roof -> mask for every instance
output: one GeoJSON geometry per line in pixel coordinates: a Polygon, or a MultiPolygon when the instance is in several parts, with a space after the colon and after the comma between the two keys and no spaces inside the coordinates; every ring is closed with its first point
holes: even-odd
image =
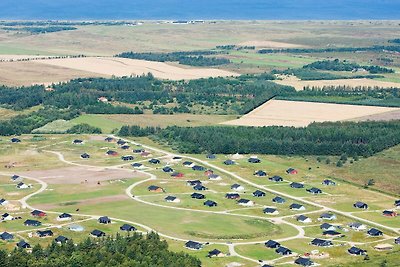
{"type": "Polygon", "coordinates": [[[101,223],[110,223],[111,221],[111,219],[107,216],[101,216],[103,217],[99,217],[98,221],[101,223]]]}
{"type": "Polygon", "coordinates": [[[217,156],[213,154],[209,154],[205,157],[209,159],[215,159],[216,157],[217,156]]]}
{"type": "Polygon", "coordinates": [[[231,165],[235,164],[235,161],[228,159],[229,160],[225,160],[224,163],[226,165],[231,165]]]}
{"type": "Polygon", "coordinates": [[[308,219],[310,218],[304,215],[300,215],[296,218],[298,222],[299,221],[304,221],[308,219]]]}
{"type": "Polygon", "coordinates": [[[67,213],[63,213],[61,214],[57,217],[62,218],[70,218],[73,216],[67,213]]]}
{"type": "Polygon", "coordinates": [[[349,227],[354,228],[358,228],[362,226],[363,226],[363,224],[358,222],[352,222],[354,223],[350,223],[349,226],[349,227]]]}
{"type": "Polygon", "coordinates": [[[299,209],[305,206],[303,206],[303,205],[295,203],[294,203],[290,205],[290,209],[299,209]]]}
{"type": "Polygon", "coordinates": [[[236,198],[240,198],[240,195],[237,193],[228,193],[224,196],[227,198],[233,199],[236,198]]]}
{"type": "Polygon", "coordinates": [[[29,248],[31,247],[29,243],[28,243],[23,240],[19,241],[16,245],[18,246],[16,247],[25,248],[29,248]]]}
{"type": "Polygon", "coordinates": [[[247,199],[243,199],[243,198],[239,200],[238,199],[238,203],[242,203],[245,204],[250,202],[251,201],[247,199]]]}
{"type": "Polygon", "coordinates": [[[284,198],[277,196],[271,200],[274,202],[279,203],[284,203],[286,200],[284,198]]]}
{"type": "Polygon", "coordinates": [[[231,187],[231,189],[236,189],[242,187],[240,184],[233,184],[231,187]]]}
{"type": "Polygon", "coordinates": [[[185,247],[193,249],[201,249],[203,245],[201,243],[193,241],[188,241],[185,243],[185,247]]]}
{"type": "Polygon", "coordinates": [[[265,242],[265,246],[271,248],[275,248],[280,247],[280,243],[273,240],[267,240],[269,241],[265,242]]]}
{"type": "Polygon", "coordinates": [[[359,208],[366,208],[369,206],[365,203],[360,201],[356,202],[353,204],[354,207],[359,208]]]}
{"type": "Polygon", "coordinates": [[[324,224],[320,225],[320,229],[329,229],[333,227],[334,228],[336,227],[328,223],[322,223],[324,224]]]}
{"type": "Polygon", "coordinates": [[[253,192],[253,196],[264,196],[267,194],[265,192],[258,190],[257,190],[253,192]]]}
{"type": "Polygon", "coordinates": [[[304,258],[300,257],[295,260],[295,264],[297,264],[303,266],[312,266],[314,263],[308,258],[304,258]]]}
{"type": "Polygon", "coordinates": [[[150,185],[148,188],[149,191],[154,191],[160,189],[161,189],[161,187],[153,185],[150,185]]]}
{"type": "Polygon", "coordinates": [[[120,230],[125,231],[135,231],[136,229],[135,227],[129,224],[123,224],[120,228],[120,230]]]}
{"type": "Polygon", "coordinates": [[[349,249],[348,250],[349,253],[352,254],[360,255],[365,253],[367,251],[362,249],[361,249],[357,247],[354,246],[349,249]]]}
{"type": "Polygon", "coordinates": [[[68,237],[62,236],[61,235],[56,238],[55,239],[56,242],[64,243],[70,239],[66,238],[68,237]]]}
{"type": "Polygon", "coordinates": [[[328,185],[334,185],[337,184],[333,181],[329,179],[325,179],[323,182],[323,184],[328,185]]]}
{"type": "Polygon", "coordinates": [[[320,218],[330,219],[335,217],[337,216],[331,213],[324,213],[320,215],[320,218]]]}
{"type": "Polygon", "coordinates": [[[285,255],[290,254],[292,254],[292,251],[289,249],[285,247],[281,246],[275,250],[277,253],[285,255]]]}
{"type": "Polygon", "coordinates": [[[167,166],[162,169],[164,172],[173,172],[174,171],[171,167],[167,166]]]}
{"type": "Polygon", "coordinates": [[[306,190],[308,192],[309,192],[313,194],[318,194],[322,193],[322,190],[318,188],[314,187],[311,188],[306,190]]]}
{"type": "Polygon", "coordinates": [[[7,232],[2,232],[4,233],[0,234],[0,238],[3,240],[9,240],[14,238],[15,237],[11,234],[7,232]]]}
{"type": "Polygon", "coordinates": [[[37,233],[39,236],[39,237],[52,236],[53,236],[53,232],[50,230],[42,230],[44,231],[38,230],[37,233]]]}
{"type": "Polygon", "coordinates": [[[292,182],[290,185],[290,187],[295,188],[304,188],[304,184],[299,183],[295,182],[292,182]]]}
{"type": "Polygon", "coordinates": [[[368,230],[367,233],[372,236],[376,236],[383,235],[383,232],[375,228],[372,228],[368,230]]]}
{"type": "Polygon", "coordinates": [[[191,196],[193,198],[200,199],[204,199],[205,197],[205,195],[198,193],[192,193],[191,196]]]}
{"type": "Polygon", "coordinates": [[[316,238],[311,241],[311,243],[312,245],[325,247],[330,246],[334,245],[333,244],[330,240],[327,240],[316,238]]]}
{"type": "Polygon", "coordinates": [[[261,176],[266,176],[267,174],[265,171],[259,170],[255,172],[254,175],[261,176]]]}
{"type": "Polygon", "coordinates": [[[259,163],[262,161],[260,159],[256,158],[249,158],[248,161],[250,163],[259,163]]]}
{"type": "Polygon", "coordinates": [[[264,209],[263,212],[266,213],[273,213],[277,211],[277,209],[268,207],[264,209]]]}
{"type": "Polygon", "coordinates": [[[40,221],[32,220],[29,219],[25,221],[24,224],[24,225],[35,226],[40,226],[41,224],[41,222],[40,221]]]}
{"type": "Polygon", "coordinates": [[[192,167],[192,170],[202,171],[206,169],[204,167],[199,165],[196,165],[192,167]]]}
{"type": "Polygon", "coordinates": [[[216,256],[222,253],[220,250],[216,249],[213,250],[208,252],[208,257],[216,256]]]}
{"type": "Polygon", "coordinates": [[[193,188],[194,190],[198,190],[202,191],[203,190],[207,190],[207,188],[201,184],[196,184],[193,188]]]}
{"type": "Polygon", "coordinates": [[[325,232],[324,230],[323,235],[334,236],[340,235],[341,233],[336,231],[330,230],[326,231],[325,232]]]}
{"type": "Polygon", "coordinates": [[[211,200],[208,200],[203,203],[203,204],[210,207],[215,206],[217,206],[217,203],[216,202],[211,200]]]}
{"type": "Polygon", "coordinates": [[[277,182],[283,181],[283,178],[279,176],[272,176],[274,177],[270,177],[269,180],[277,182]]]}
{"type": "Polygon", "coordinates": [[[181,164],[186,165],[191,165],[194,163],[190,161],[186,161],[181,164]]]}
{"type": "Polygon", "coordinates": [[[151,159],[150,158],[149,163],[156,164],[160,163],[160,160],[156,159],[151,159]]]}
{"type": "Polygon", "coordinates": [[[104,236],[105,236],[105,233],[103,231],[96,229],[92,231],[91,234],[92,235],[97,237],[104,236]]]}

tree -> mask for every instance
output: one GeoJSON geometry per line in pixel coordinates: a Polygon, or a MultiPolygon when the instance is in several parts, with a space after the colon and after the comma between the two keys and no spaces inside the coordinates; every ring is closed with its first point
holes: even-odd
{"type": "Polygon", "coordinates": [[[340,159],[336,164],[337,167],[342,167],[343,165],[343,163],[340,159]]]}

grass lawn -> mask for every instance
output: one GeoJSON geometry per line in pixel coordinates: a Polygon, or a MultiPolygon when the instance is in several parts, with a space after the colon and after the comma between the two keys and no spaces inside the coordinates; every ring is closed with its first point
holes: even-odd
{"type": "Polygon", "coordinates": [[[280,255],[275,252],[275,249],[270,249],[266,247],[265,247],[264,243],[260,243],[262,244],[241,245],[235,246],[235,250],[238,254],[255,259],[260,260],[264,260],[264,261],[268,260],[272,260],[281,257],[280,255]]]}

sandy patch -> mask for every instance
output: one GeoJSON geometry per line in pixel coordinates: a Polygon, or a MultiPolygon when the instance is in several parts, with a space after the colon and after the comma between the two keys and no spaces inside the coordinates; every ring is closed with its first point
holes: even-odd
{"type": "Polygon", "coordinates": [[[106,57],[87,57],[85,58],[70,58],[60,59],[38,60],[38,62],[49,65],[96,73],[103,75],[125,76],[146,74],[150,72],[157,78],[174,80],[187,79],[194,79],[210,77],[227,76],[238,75],[238,74],[224,70],[209,68],[183,68],[176,66],[170,65],[166,63],[122,58],[106,57]]]}
{"type": "Polygon", "coordinates": [[[267,48],[293,48],[304,47],[306,46],[301,45],[283,42],[270,41],[266,41],[254,40],[252,41],[248,41],[240,43],[239,44],[239,45],[244,46],[253,46],[267,48]]]}
{"type": "Polygon", "coordinates": [[[243,116],[239,119],[222,123],[229,125],[258,126],[270,126],[274,125],[281,126],[293,126],[297,127],[306,126],[313,122],[336,121],[348,120],[361,117],[374,115],[394,111],[399,111],[399,108],[393,108],[366,106],[348,105],[337,104],[319,103],[295,101],[271,100],[261,106],[253,111],[243,116]]]}
{"type": "Polygon", "coordinates": [[[34,177],[42,180],[50,184],[78,184],[82,183],[96,185],[100,181],[104,181],[122,179],[130,178],[135,177],[142,177],[143,175],[138,173],[134,171],[128,172],[128,171],[98,167],[86,167],[74,166],[48,170],[39,170],[23,172],[20,174],[23,176],[34,177]]]}
{"type": "Polygon", "coordinates": [[[400,87],[400,83],[389,82],[370,79],[363,78],[361,79],[345,79],[327,80],[305,81],[301,80],[296,77],[291,76],[280,80],[273,81],[279,84],[291,86],[298,90],[302,90],[306,87],[313,87],[336,86],[346,86],[355,87],[359,86],[374,87],[383,88],[400,87]]]}
{"type": "Polygon", "coordinates": [[[374,121],[385,121],[396,120],[400,120],[400,108],[399,110],[376,114],[371,115],[362,117],[352,119],[352,120],[357,121],[369,121],[367,120],[374,121]]]}

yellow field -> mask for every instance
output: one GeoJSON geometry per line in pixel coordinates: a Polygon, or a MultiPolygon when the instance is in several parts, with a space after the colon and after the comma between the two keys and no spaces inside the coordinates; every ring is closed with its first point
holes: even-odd
{"type": "Polygon", "coordinates": [[[348,120],[356,118],[378,114],[387,112],[400,110],[399,108],[393,108],[366,106],[362,106],[338,104],[317,103],[297,101],[271,100],[251,112],[236,120],[225,122],[222,124],[232,125],[255,126],[269,126],[273,125],[284,126],[292,126],[299,127],[306,126],[313,122],[336,121],[348,120]]]}
{"type": "Polygon", "coordinates": [[[97,73],[101,75],[106,75],[125,76],[146,74],[151,72],[156,78],[177,80],[186,79],[194,79],[212,77],[238,75],[235,73],[219,69],[205,68],[184,68],[161,62],[157,62],[122,58],[104,57],[88,57],[84,58],[71,58],[42,60],[38,60],[38,62],[49,65],[59,67],[89,72],[97,73]]]}

